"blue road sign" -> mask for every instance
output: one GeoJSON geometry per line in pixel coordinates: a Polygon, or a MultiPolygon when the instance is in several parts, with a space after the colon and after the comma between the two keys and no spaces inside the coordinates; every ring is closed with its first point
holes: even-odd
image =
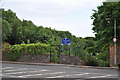
{"type": "Polygon", "coordinates": [[[70,45],[70,40],[71,39],[65,38],[63,39],[62,40],[62,44],[65,45],[70,45]]]}

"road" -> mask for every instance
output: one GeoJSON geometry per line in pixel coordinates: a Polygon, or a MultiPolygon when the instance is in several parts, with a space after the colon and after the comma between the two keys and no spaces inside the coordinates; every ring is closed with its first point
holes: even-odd
{"type": "Polygon", "coordinates": [[[77,80],[77,79],[81,80],[86,79],[103,78],[118,78],[118,70],[112,69],[91,69],[71,67],[65,66],[59,66],[55,65],[49,66],[50,65],[46,66],[42,66],[32,65],[14,64],[4,64],[6,63],[2,64],[2,77],[5,78],[75,78],[77,80]]]}

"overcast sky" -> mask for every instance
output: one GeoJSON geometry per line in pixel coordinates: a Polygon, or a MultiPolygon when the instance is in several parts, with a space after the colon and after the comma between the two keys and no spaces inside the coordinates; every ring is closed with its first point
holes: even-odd
{"type": "Polygon", "coordinates": [[[101,5],[104,0],[2,0],[2,4],[1,6],[7,10],[8,9],[10,9],[15,12],[18,17],[22,20],[25,19],[25,20],[29,20],[33,21],[33,23],[40,26],[41,25],[45,27],[51,27],[53,29],[55,28],[57,30],[68,31],[72,33],[74,35],[78,37],[81,37],[94,36],[94,34],[92,30],[93,24],[92,26],[92,21],[90,17],[91,16],[93,12],[92,9],[97,9],[97,6],[101,5]]]}

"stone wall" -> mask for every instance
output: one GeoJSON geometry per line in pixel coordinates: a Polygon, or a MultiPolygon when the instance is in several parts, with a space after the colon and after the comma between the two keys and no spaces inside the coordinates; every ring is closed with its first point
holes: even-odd
{"type": "MultiPolygon", "coordinates": [[[[44,54],[38,54],[34,55],[28,54],[24,54],[20,56],[16,61],[21,62],[25,62],[38,63],[50,63],[50,55],[44,54]]],[[[60,55],[60,59],[59,57],[57,62],[59,62],[61,64],[72,64],[81,65],[85,65],[84,61],[83,61],[77,56],[64,55],[60,55]]],[[[5,61],[9,61],[9,57],[6,55],[5,55],[4,51],[3,53],[2,57],[3,55],[2,60],[5,61]]],[[[52,63],[54,63],[54,60],[52,60],[52,63]]],[[[51,59],[53,59],[53,55],[54,56],[53,54],[51,59]]]]}
{"type": "Polygon", "coordinates": [[[8,61],[9,59],[9,58],[5,53],[8,51],[2,50],[2,55],[1,53],[2,57],[3,62],[4,61],[8,61]]]}
{"type": "MultiPolygon", "coordinates": [[[[114,66],[118,66],[116,65],[115,64],[115,46],[113,45],[111,46],[110,46],[109,50],[110,48],[110,65],[111,67],[114,66]]],[[[116,45],[116,62],[117,64],[120,63],[120,45],[116,45]]]]}
{"type": "MultiPolygon", "coordinates": [[[[34,56],[30,55],[25,54],[27,55],[23,55],[16,61],[24,62],[28,62],[41,63],[50,63],[50,55],[42,54],[32,55],[34,56]]],[[[77,56],[64,55],[60,55],[60,57],[58,61],[60,64],[72,64],[81,65],[85,65],[85,63],[77,56]]],[[[54,61],[53,62],[54,64],[54,61]]]]}
{"type": "Polygon", "coordinates": [[[61,55],[60,58],[60,63],[65,64],[70,64],[81,65],[85,65],[84,61],[83,61],[77,56],[64,55],[61,55]]]}
{"type": "Polygon", "coordinates": [[[49,63],[50,61],[50,56],[46,54],[39,54],[35,55],[25,54],[21,56],[17,61],[21,62],[25,62],[38,63],[49,63]]]}

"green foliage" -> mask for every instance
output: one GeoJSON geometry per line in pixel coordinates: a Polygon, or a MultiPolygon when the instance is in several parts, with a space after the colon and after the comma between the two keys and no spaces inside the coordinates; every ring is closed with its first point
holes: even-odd
{"type": "Polygon", "coordinates": [[[99,45],[105,44],[109,44],[114,42],[112,40],[114,36],[114,21],[116,18],[117,24],[117,39],[120,39],[120,34],[119,36],[120,32],[120,26],[119,28],[120,24],[120,19],[119,21],[120,15],[120,11],[119,13],[120,7],[119,9],[120,2],[118,2],[114,3],[116,2],[106,3],[107,2],[103,3],[104,4],[100,6],[99,5],[98,10],[94,10],[94,12],[92,16],[93,21],[93,25],[94,25],[93,29],[96,34],[96,38],[99,42],[99,45]],[[109,19],[107,21],[107,18],[111,18],[109,19]]]}
{"type": "Polygon", "coordinates": [[[9,23],[7,22],[9,21],[3,20],[2,21],[0,20],[2,23],[2,39],[4,42],[7,41],[9,36],[10,36],[12,29],[9,23]]]}
{"type": "Polygon", "coordinates": [[[109,66],[109,61],[99,60],[98,61],[98,66],[103,67],[109,67],[110,65],[109,66]]]}
{"type": "MultiPolygon", "coordinates": [[[[116,32],[117,36],[116,34],[117,37],[115,37],[119,40],[120,38],[120,2],[104,2],[102,5],[97,7],[97,10],[94,10],[94,12],[91,18],[93,19],[93,25],[94,25],[93,29],[95,33],[96,39],[95,37],[96,41],[96,45],[95,47],[96,51],[95,52],[99,53],[97,57],[98,57],[98,65],[101,66],[109,66],[109,46],[112,45],[113,45],[113,41],[112,40],[114,37],[114,25],[115,25],[114,21],[116,20],[117,24],[116,25],[117,29],[116,27],[117,33],[116,32]]],[[[118,41],[117,42],[118,45],[120,42],[120,41],[118,41]]]]}
{"type": "Polygon", "coordinates": [[[89,66],[98,66],[98,60],[93,56],[88,56],[86,61],[86,65],[89,66]]]}
{"type": "MultiPolygon", "coordinates": [[[[6,53],[8,55],[11,61],[12,60],[16,60],[23,54],[33,54],[31,55],[40,54],[49,54],[50,50],[50,45],[48,44],[37,43],[33,44],[21,44],[11,45],[5,48],[6,49],[10,51],[6,53]]],[[[55,50],[53,47],[52,49],[53,53],[55,50]]]]}

